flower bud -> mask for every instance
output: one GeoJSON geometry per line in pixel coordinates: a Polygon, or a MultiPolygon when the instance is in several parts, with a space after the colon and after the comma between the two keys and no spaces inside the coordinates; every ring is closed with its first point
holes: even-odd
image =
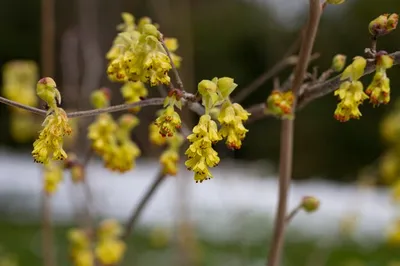
{"type": "Polygon", "coordinates": [[[384,51],[381,51],[377,53],[376,60],[377,68],[389,69],[390,68],[393,66],[394,59],[384,51]]]}
{"type": "Polygon", "coordinates": [[[320,205],[320,201],[316,198],[312,196],[307,196],[303,198],[301,205],[304,211],[309,212],[309,213],[317,211],[320,205]]]}
{"type": "Polygon", "coordinates": [[[234,79],[227,77],[221,77],[223,78],[219,78],[217,82],[218,89],[220,90],[221,94],[223,97],[224,98],[228,97],[238,85],[235,82],[234,84],[234,79]]]}
{"type": "Polygon", "coordinates": [[[377,37],[385,35],[396,29],[398,22],[398,14],[393,13],[395,14],[384,14],[371,21],[369,25],[369,32],[375,37],[377,37]]]}
{"type": "Polygon", "coordinates": [[[345,66],[346,62],[346,56],[342,54],[336,54],[333,59],[331,68],[336,72],[341,72],[345,66]]]}
{"type": "Polygon", "coordinates": [[[217,90],[217,85],[213,82],[209,80],[202,80],[198,85],[198,90],[200,94],[204,96],[205,95],[212,93],[215,93],[217,90]]]}
{"type": "Polygon", "coordinates": [[[102,88],[91,93],[91,102],[94,107],[97,108],[97,109],[106,107],[110,105],[111,92],[110,91],[108,88],[102,88]]]}
{"type": "Polygon", "coordinates": [[[161,37],[161,34],[160,33],[154,25],[150,24],[146,24],[144,25],[143,26],[143,34],[154,36],[154,37],[159,38],[161,37]]]}

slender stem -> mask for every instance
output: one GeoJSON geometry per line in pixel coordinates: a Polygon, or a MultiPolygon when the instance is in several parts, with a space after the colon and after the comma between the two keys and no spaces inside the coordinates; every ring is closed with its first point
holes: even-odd
{"type": "MultiPolygon", "coordinates": [[[[55,38],[55,5],[54,0],[42,0],[41,3],[41,56],[41,73],[45,76],[54,76],[54,60],[55,38]]],[[[42,250],[44,266],[54,266],[57,264],[54,251],[53,228],[51,218],[51,197],[47,195],[45,190],[42,191],[42,224],[43,230],[42,234],[43,242],[42,250]]],[[[42,112],[42,110],[35,108],[19,104],[14,105],[14,106],[28,111],[37,113],[42,112]]],[[[0,100],[6,104],[15,103],[4,98],[0,100]]],[[[43,111],[45,115],[47,113],[43,111]]]]}
{"type": "MultiPolygon", "coordinates": [[[[268,266],[276,266],[280,265],[280,260],[284,242],[286,222],[285,223],[288,195],[288,189],[290,185],[292,170],[293,150],[294,120],[282,120],[281,135],[280,156],[279,179],[279,190],[278,203],[275,220],[272,240],[267,263],[268,266]]],[[[310,0],[309,19],[307,29],[302,44],[299,55],[299,61],[295,71],[293,86],[293,93],[294,97],[293,110],[295,110],[296,104],[296,99],[303,81],[309,62],[319,23],[321,11],[320,2],[319,0],[310,0]]]]}
{"type": "Polygon", "coordinates": [[[287,225],[288,225],[292,220],[298,213],[302,208],[301,204],[300,204],[290,212],[286,217],[285,221],[287,225]]]}
{"type": "Polygon", "coordinates": [[[56,264],[54,250],[54,244],[53,237],[54,239],[51,217],[51,205],[50,196],[43,190],[42,197],[42,246],[43,266],[55,266],[56,264]]]}
{"type": "Polygon", "coordinates": [[[167,176],[161,171],[159,171],[153,182],[145,193],[136,207],[135,207],[124,228],[125,228],[122,238],[125,242],[127,241],[131,233],[137,224],[139,218],[152,197],[155,193],[157,189],[165,178],[167,176]]]}
{"type": "Polygon", "coordinates": [[[176,81],[178,85],[180,90],[185,91],[184,88],[183,83],[176,66],[173,61],[172,58],[171,54],[165,43],[163,38],[160,38],[160,42],[170,60],[173,73],[174,73],[176,81]]]}

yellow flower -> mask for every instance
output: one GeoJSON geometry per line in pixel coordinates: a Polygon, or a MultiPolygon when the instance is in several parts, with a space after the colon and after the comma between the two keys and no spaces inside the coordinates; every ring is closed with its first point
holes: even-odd
{"type": "Polygon", "coordinates": [[[398,22],[398,14],[394,13],[392,14],[385,14],[381,15],[369,23],[369,31],[373,36],[377,37],[385,35],[396,29],[398,22]]]}
{"type": "Polygon", "coordinates": [[[387,241],[389,245],[396,246],[396,247],[400,245],[400,220],[396,221],[392,227],[388,232],[387,237],[387,241]]]}
{"type": "Polygon", "coordinates": [[[293,116],[292,112],[293,102],[294,99],[293,94],[291,90],[284,92],[277,90],[273,90],[270,95],[267,99],[267,107],[265,111],[269,111],[276,115],[280,117],[285,118],[291,119],[293,116]]]}
{"type": "Polygon", "coordinates": [[[361,112],[360,112],[358,107],[364,100],[369,97],[363,91],[363,84],[359,81],[344,81],[340,86],[340,88],[335,91],[333,95],[337,95],[340,101],[336,108],[334,116],[337,120],[341,122],[345,122],[352,118],[357,120],[361,116],[361,112]]]}
{"type": "MultiPolygon", "coordinates": [[[[19,102],[19,103],[31,106],[37,106],[38,102],[38,99],[35,93],[35,87],[38,77],[38,68],[35,62],[31,61],[19,60],[15,60],[9,62],[4,65],[3,70],[3,93],[5,97],[11,100],[19,102]]],[[[21,112],[21,109],[17,108],[12,108],[13,111],[17,112],[21,112]]]]}
{"type": "Polygon", "coordinates": [[[39,125],[32,115],[28,112],[12,112],[10,115],[10,132],[13,139],[18,142],[23,143],[27,142],[34,138],[37,134],[38,129],[36,128],[40,127],[40,123],[39,125]]]}
{"type": "Polygon", "coordinates": [[[156,124],[152,123],[149,126],[149,138],[151,143],[157,145],[157,146],[161,146],[165,144],[167,139],[168,138],[163,137],[159,132],[159,128],[156,124]]]}
{"type": "Polygon", "coordinates": [[[335,55],[332,61],[332,65],[331,67],[335,72],[339,72],[342,71],[346,63],[346,56],[341,54],[336,54],[338,55],[335,55]]]}
{"type": "Polygon", "coordinates": [[[216,151],[212,148],[212,144],[214,144],[220,140],[221,138],[218,133],[217,124],[213,121],[209,115],[201,115],[199,122],[193,129],[193,133],[187,137],[187,138],[191,144],[184,154],[188,156],[188,160],[184,163],[189,170],[192,170],[195,174],[194,178],[196,182],[201,182],[200,183],[213,177],[210,171],[209,172],[209,167],[214,167],[218,164],[220,160],[216,151]]]}
{"type": "Polygon", "coordinates": [[[114,219],[106,219],[101,222],[98,229],[98,239],[103,240],[117,238],[121,235],[122,231],[122,228],[118,221],[114,219]]]}
{"type": "Polygon", "coordinates": [[[351,81],[356,81],[361,78],[361,77],[363,74],[367,63],[366,59],[360,56],[357,56],[353,58],[353,63],[346,67],[341,76],[341,80],[351,79],[349,80],[351,81]]]}
{"type": "Polygon", "coordinates": [[[167,139],[168,147],[162,154],[160,158],[160,162],[163,167],[163,172],[166,174],[173,175],[173,176],[177,174],[178,170],[178,163],[180,158],[179,153],[180,146],[181,146],[183,142],[183,138],[181,134],[177,133],[172,137],[167,139]]]}
{"type": "Polygon", "coordinates": [[[43,123],[44,128],[40,132],[38,139],[34,142],[33,147],[32,155],[35,162],[46,164],[51,160],[63,160],[67,158],[67,154],[63,149],[63,137],[71,134],[72,130],[68,122],[67,116],[64,110],[56,107],[53,113],[48,115],[43,123]]]}
{"type": "Polygon", "coordinates": [[[226,144],[228,148],[233,149],[240,149],[242,144],[242,140],[244,139],[246,134],[249,131],[244,127],[243,122],[247,120],[250,113],[243,109],[240,105],[236,103],[232,104],[229,102],[227,102],[222,105],[220,113],[218,117],[218,121],[220,122],[221,126],[219,133],[222,138],[226,138],[226,144]]]}
{"type": "Polygon", "coordinates": [[[180,128],[181,126],[181,120],[179,114],[175,111],[173,106],[169,105],[166,109],[164,109],[160,116],[156,119],[155,123],[159,128],[159,133],[164,137],[171,137],[175,134],[176,130],[180,128]]]}
{"type": "Polygon", "coordinates": [[[85,250],[80,250],[74,253],[73,259],[74,265],[75,266],[93,266],[93,254],[91,250],[89,249],[85,250]]]}
{"type": "Polygon", "coordinates": [[[102,88],[98,90],[93,91],[91,95],[91,103],[96,109],[101,108],[108,107],[110,104],[111,95],[111,91],[107,88],[102,88]]]}
{"type": "Polygon", "coordinates": [[[392,200],[396,203],[400,203],[400,180],[398,180],[394,185],[393,183],[392,189],[392,193],[391,191],[392,196],[392,200]]]}
{"type": "Polygon", "coordinates": [[[57,191],[59,183],[62,181],[63,177],[63,169],[61,165],[53,161],[52,161],[44,166],[44,190],[48,195],[52,195],[53,194],[57,191]]]}
{"type": "Polygon", "coordinates": [[[371,83],[366,90],[366,94],[370,96],[370,102],[374,105],[387,104],[390,100],[390,81],[385,71],[393,66],[393,58],[385,52],[383,53],[381,52],[377,54],[377,65],[375,74],[373,79],[371,83]]]}
{"type": "MultiPolygon", "coordinates": [[[[136,81],[138,82],[128,82],[124,84],[121,88],[121,93],[125,100],[125,103],[132,103],[141,101],[143,98],[147,97],[148,93],[148,91],[144,84],[140,81],[136,81]]],[[[139,111],[140,111],[141,107],[135,107],[130,109],[130,111],[135,113],[139,111]]]]}
{"type": "Polygon", "coordinates": [[[116,239],[108,239],[106,240],[100,241],[97,245],[95,251],[98,258],[100,262],[104,265],[113,265],[119,262],[122,258],[124,254],[126,247],[124,242],[120,240],[116,239]]]}
{"type": "Polygon", "coordinates": [[[57,104],[61,104],[61,97],[60,93],[57,88],[57,86],[55,82],[52,78],[48,77],[46,77],[39,80],[36,87],[36,92],[39,97],[46,102],[49,107],[49,108],[54,110],[57,109],[57,104]]]}

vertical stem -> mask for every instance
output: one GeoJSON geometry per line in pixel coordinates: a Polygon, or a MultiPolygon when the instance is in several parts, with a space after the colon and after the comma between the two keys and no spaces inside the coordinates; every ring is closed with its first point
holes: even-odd
{"type": "Polygon", "coordinates": [[[54,0],[42,0],[41,15],[41,23],[42,31],[41,46],[42,76],[54,76],[54,47],[55,39],[54,41],[55,31],[55,17],[54,4],[54,0]]]}
{"type": "MultiPolygon", "coordinates": [[[[54,76],[54,53],[55,19],[54,0],[42,0],[41,13],[41,26],[42,30],[41,37],[41,59],[42,67],[41,72],[43,76],[54,76]]],[[[50,198],[43,189],[42,200],[42,246],[43,262],[44,266],[56,266],[54,251],[53,232],[51,217],[51,203],[50,198]]]]}
{"type": "MultiPolygon", "coordinates": [[[[293,147],[294,125],[294,120],[282,120],[281,135],[280,157],[279,180],[279,190],[278,203],[275,220],[272,241],[267,262],[267,266],[276,266],[280,265],[280,260],[284,242],[285,234],[287,205],[288,197],[288,191],[290,184],[292,173],[293,147]]],[[[309,62],[310,57],[314,43],[319,23],[321,12],[322,11],[319,0],[309,0],[310,4],[308,25],[302,43],[299,55],[299,61],[296,67],[293,84],[293,94],[294,98],[293,105],[293,113],[295,112],[297,97],[300,87],[302,84],[309,62]]]]}

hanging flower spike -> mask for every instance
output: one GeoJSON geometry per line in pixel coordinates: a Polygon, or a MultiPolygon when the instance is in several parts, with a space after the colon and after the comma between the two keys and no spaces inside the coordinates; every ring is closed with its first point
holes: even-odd
{"type": "Polygon", "coordinates": [[[175,89],[169,91],[168,95],[164,101],[164,107],[165,109],[160,112],[159,115],[154,124],[159,128],[159,134],[163,137],[172,137],[176,132],[176,130],[181,128],[181,120],[179,115],[174,108],[175,106],[180,109],[182,108],[182,104],[181,97],[182,99],[182,94],[180,90],[173,90],[175,89]]]}
{"type": "Polygon", "coordinates": [[[110,106],[111,94],[111,90],[108,88],[107,88],[103,87],[105,88],[100,88],[100,89],[93,92],[92,93],[90,97],[92,106],[97,109],[104,108],[110,106]]]}
{"type": "MultiPolygon", "coordinates": [[[[125,103],[131,103],[138,102],[144,99],[148,95],[148,91],[144,84],[140,81],[136,81],[138,82],[128,82],[124,84],[121,88],[121,92],[124,99],[125,99],[125,103]]],[[[136,113],[140,111],[141,107],[137,106],[139,107],[134,107],[128,110],[134,113],[136,113]]]]}
{"type": "Polygon", "coordinates": [[[177,174],[178,170],[178,163],[180,158],[179,154],[179,150],[181,146],[183,143],[183,138],[181,134],[177,133],[172,137],[167,139],[168,147],[162,154],[160,158],[160,162],[163,167],[163,171],[165,175],[166,174],[174,176],[177,174]]]}
{"type": "Polygon", "coordinates": [[[131,130],[139,124],[139,119],[131,114],[125,114],[119,118],[117,131],[116,131],[114,140],[111,144],[107,152],[103,154],[103,159],[106,167],[114,171],[118,171],[122,173],[130,170],[136,167],[136,159],[140,156],[141,152],[137,146],[130,138],[131,130]]]}
{"type": "MultiPolygon", "coordinates": [[[[15,60],[10,62],[6,63],[3,68],[3,88],[2,88],[4,96],[9,99],[29,106],[37,106],[38,102],[38,99],[35,93],[35,86],[38,79],[38,69],[36,63],[32,61],[15,60]]],[[[18,108],[12,108],[17,112],[26,112],[18,108]]]]}
{"type": "Polygon", "coordinates": [[[368,95],[364,93],[363,89],[363,85],[358,79],[363,75],[366,65],[366,61],[363,57],[357,56],[353,60],[352,64],[347,67],[343,72],[341,77],[342,82],[339,89],[335,90],[334,95],[338,97],[340,101],[338,104],[334,114],[335,119],[341,122],[345,122],[351,119],[357,119],[361,116],[361,112],[359,110],[359,106],[364,100],[368,99],[368,95]]]}
{"type": "Polygon", "coordinates": [[[377,53],[376,60],[376,70],[375,74],[371,83],[366,90],[366,94],[370,96],[370,102],[375,106],[382,104],[387,104],[390,100],[390,81],[385,71],[393,66],[393,58],[383,51],[377,53]]]}
{"type": "Polygon", "coordinates": [[[93,266],[93,254],[90,246],[90,242],[89,238],[86,233],[82,230],[78,229],[70,229],[68,232],[68,237],[70,244],[70,256],[74,265],[77,266],[93,266]]]}
{"type": "Polygon", "coordinates": [[[34,150],[33,148],[32,155],[35,162],[46,164],[51,160],[63,160],[67,158],[67,155],[63,148],[63,140],[64,136],[71,135],[72,130],[69,124],[67,115],[62,108],[57,107],[57,102],[61,103],[61,96],[59,92],[56,88],[56,85],[53,79],[49,78],[42,78],[37,85],[37,93],[39,97],[46,101],[49,107],[48,114],[42,125],[43,129],[40,131],[38,139],[33,144],[34,150]]]}
{"type": "Polygon", "coordinates": [[[98,238],[98,242],[95,249],[96,256],[103,265],[113,265],[117,264],[121,260],[124,253],[126,249],[126,245],[120,238],[121,232],[122,234],[122,229],[118,222],[114,220],[104,220],[100,225],[97,234],[98,238]]]}
{"type": "Polygon", "coordinates": [[[270,95],[267,99],[267,103],[265,111],[271,112],[277,116],[282,118],[285,119],[292,119],[293,117],[293,100],[294,100],[292,91],[291,90],[284,92],[277,90],[273,90],[270,95]]]}
{"type": "Polygon", "coordinates": [[[187,137],[187,138],[191,144],[184,154],[188,156],[188,160],[184,163],[188,169],[196,173],[195,174],[194,178],[197,184],[199,181],[200,183],[213,177],[210,171],[209,172],[209,167],[214,167],[219,164],[220,159],[217,152],[211,146],[222,139],[221,138],[218,133],[217,124],[213,121],[209,115],[201,115],[199,122],[193,129],[193,133],[187,137]]]}
{"type": "Polygon", "coordinates": [[[166,143],[167,139],[160,134],[160,132],[159,128],[154,122],[149,125],[149,139],[151,143],[158,146],[162,146],[166,143]]]}
{"type": "Polygon", "coordinates": [[[245,137],[245,136],[248,131],[244,126],[242,122],[247,120],[250,114],[245,110],[237,103],[233,104],[227,101],[222,105],[220,113],[218,117],[218,121],[220,122],[221,126],[219,133],[222,138],[226,138],[226,144],[229,149],[240,149],[242,145],[242,141],[245,137]]]}
{"type": "Polygon", "coordinates": [[[57,191],[59,183],[63,180],[63,170],[62,165],[58,163],[53,161],[50,161],[49,163],[45,165],[44,170],[44,191],[45,191],[47,195],[52,195],[57,191]]]}

